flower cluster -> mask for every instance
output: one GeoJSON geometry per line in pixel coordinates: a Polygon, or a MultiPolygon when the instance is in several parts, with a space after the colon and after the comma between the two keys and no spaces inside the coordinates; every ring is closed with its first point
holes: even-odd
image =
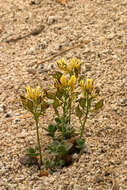
{"type": "Polygon", "coordinates": [[[97,98],[99,95],[99,90],[95,86],[95,82],[89,78],[85,80],[81,78],[81,63],[79,59],[71,58],[68,64],[64,59],[57,61],[59,71],[56,71],[52,74],[54,82],[54,88],[50,90],[45,90],[41,93],[40,86],[37,86],[34,90],[29,86],[26,87],[26,94],[20,97],[23,105],[26,110],[30,111],[33,115],[36,123],[37,139],[38,145],[37,149],[30,148],[28,152],[29,155],[34,156],[40,155],[39,159],[40,163],[40,166],[44,165],[46,169],[56,170],[54,169],[65,166],[68,162],[72,161],[72,154],[80,151],[84,147],[85,141],[83,135],[86,122],[90,111],[96,111],[100,109],[103,105],[103,101],[102,99],[97,102],[97,98]],[[50,105],[54,109],[56,116],[53,123],[49,124],[47,128],[43,128],[48,136],[52,139],[52,143],[47,147],[48,152],[51,156],[51,160],[45,159],[42,160],[42,156],[40,140],[39,133],[39,118],[46,110],[49,106],[49,101],[50,105]],[[75,132],[75,128],[72,124],[72,114],[74,114],[78,117],[80,124],[80,133],[78,136],[75,132]]]}
{"type": "Polygon", "coordinates": [[[43,93],[42,95],[40,91],[40,86],[37,86],[36,89],[31,89],[30,86],[27,86],[26,89],[27,93],[26,94],[26,98],[28,98],[34,101],[37,101],[38,97],[43,97],[43,93]]]}
{"type": "Polygon", "coordinates": [[[70,73],[71,75],[75,73],[76,74],[77,72],[77,75],[79,71],[80,72],[81,67],[81,63],[79,59],[75,60],[77,59],[74,58],[70,59],[70,63],[68,65],[67,63],[64,59],[57,61],[58,68],[62,71],[64,71],[64,73],[70,73]]]}
{"type": "Polygon", "coordinates": [[[56,88],[66,88],[70,87],[72,89],[76,88],[75,87],[76,82],[76,78],[75,75],[72,75],[68,81],[67,78],[64,74],[60,77],[60,80],[55,79],[57,80],[55,80],[55,84],[54,84],[56,88]]]}

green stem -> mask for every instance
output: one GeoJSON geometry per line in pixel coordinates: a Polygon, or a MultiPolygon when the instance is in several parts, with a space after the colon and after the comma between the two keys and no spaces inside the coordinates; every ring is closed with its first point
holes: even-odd
{"type": "Polygon", "coordinates": [[[62,124],[62,135],[64,138],[64,130],[66,119],[66,97],[63,103],[63,111],[62,124]]]}
{"type": "Polygon", "coordinates": [[[70,97],[69,102],[69,125],[71,121],[71,111],[72,99],[70,97]]]}
{"type": "Polygon", "coordinates": [[[82,138],[84,130],[85,124],[86,123],[89,111],[88,98],[88,94],[86,92],[86,99],[87,105],[85,117],[83,124],[82,123],[81,120],[80,122],[82,125],[81,126],[80,138],[82,138]]]}
{"type": "Polygon", "coordinates": [[[42,164],[42,159],[41,148],[39,134],[39,124],[38,126],[39,120],[39,118],[35,113],[34,118],[35,116],[36,127],[37,141],[39,150],[40,160],[40,167],[42,164]]]}

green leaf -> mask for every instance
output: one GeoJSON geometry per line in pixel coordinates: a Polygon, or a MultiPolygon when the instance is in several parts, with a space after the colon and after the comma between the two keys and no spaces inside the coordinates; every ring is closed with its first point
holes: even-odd
{"type": "Polygon", "coordinates": [[[45,111],[49,106],[49,104],[44,101],[43,102],[41,105],[41,112],[45,112],[45,111]]]}
{"type": "Polygon", "coordinates": [[[23,105],[25,109],[27,109],[29,111],[33,112],[33,101],[29,99],[24,96],[21,95],[20,97],[23,105]]]}
{"type": "Polygon", "coordinates": [[[33,148],[31,147],[27,149],[26,155],[30,156],[35,157],[39,155],[40,154],[36,152],[36,148],[33,148]]]}
{"type": "Polygon", "coordinates": [[[82,113],[79,107],[79,104],[76,108],[76,116],[80,119],[82,117],[82,113]]]}
{"type": "Polygon", "coordinates": [[[37,98],[37,104],[41,104],[42,100],[42,97],[40,96],[38,97],[37,98]]]}
{"type": "Polygon", "coordinates": [[[95,108],[94,111],[96,111],[103,107],[103,99],[100,100],[100,101],[95,104],[95,108]]]}
{"type": "Polygon", "coordinates": [[[80,106],[84,109],[86,105],[86,98],[80,98],[79,101],[80,106]]]}
{"type": "Polygon", "coordinates": [[[48,128],[43,128],[47,131],[47,135],[53,137],[54,137],[55,133],[57,129],[56,125],[52,124],[50,124],[49,123],[48,128]]]}
{"type": "Polygon", "coordinates": [[[53,103],[53,108],[56,109],[59,105],[59,100],[55,99],[53,103]]]}
{"type": "Polygon", "coordinates": [[[58,99],[61,99],[64,93],[64,90],[62,89],[57,89],[56,96],[58,99]]]}
{"type": "Polygon", "coordinates": [[[59,154],[60,155],[65,155],[67,151],[65,145],[60,144],[58,147],[57,151],[59,154]]]}
{"type": "Polygon", "coordinates": [[[74,68],[74,72],[76,76],[76,79],[79,75],[81,70],[81,66],[78,70],[78,68],[74,68]]]}
{"type": "Polygon", "coordinates": [[[51,74],[55,80],[56,79],[59,80],[61,78],[62,74],[61,72],[57,71],[55,73],[51,74]]]}
{"type": "Polygon", "coordinates": [[[68,143],[66,146],[66,150],[68,151],[72,148],[73,144],[72,143],[68,143]]]}
{"type": "Polygon", "coordinates": [[[32,101],[28,99],[26,107],[27,107],[29,111],[33,112],[33,101],[32,101]]]}
{"type": "Polygon", "coordinates": [[[58,117],[56,118],[55,119],[56,123],[59,124],[61,123],[61,119],[58,117]]]}
{"type": "Polygon", "coordinates": [[[84,146],[85,144],[85,140],[83,138],[79,138],[76,140],[77,146],[76,144],[76,148],[81,150],[84,146]]]}
{"type": "Polygon", "coordinates": [[[51,99],[55,99],[56,97],[57,96],[53,93],[52,92],[48,92],[46,96],[47,96],[47,98],[51,99]]]}

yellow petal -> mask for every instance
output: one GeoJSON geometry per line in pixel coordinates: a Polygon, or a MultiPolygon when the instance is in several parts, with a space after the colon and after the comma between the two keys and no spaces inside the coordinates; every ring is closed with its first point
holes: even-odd
{"type": "Polygon", "coordinates": [[[30,86],[28,86],[26,87],[27,95],[25,95],[29,98],[32,98],[32,92],[30,86]]]}
{"type": "Polygon", "coordinates": [[[74,69],[76,65],[76,61],[75,58],[72,58],[71,61],[71,65],[72,69],[74,69]]]}
{"type": "Polygon", "coordinates": [[[63,86],[67,86],[67,80],[65,76],[66,75],[62,75],[60,79],[60,81],[63,86]]]}
{"type": "Polygon", "coordinates": [[[40,86],[37,86],[37,87],[35,91],[35,96],[38,97],[39,97],[41,93],[40,92],[40,86]]]}
{"type": "Polygon", "coordinates": [[[86,89],[90,91],[94,90],[93,89],[94,83],[92,79],[87,79],[86,82],[86,89]]]}
{"type": "Polygon", "coordinates": [[[75,66],[77,69],[80,68],[81,64],[80,60],[78,59],[77,58],[77,62],[75,66]]]}
{"type": "Polygon", "coordinates": [[[73,88],[75,87],[76,79],[75,74],[74,76],[73,74],[68,82],[68,87],[69,85],[72,89],[73,88]]]}
{"type": "Polygon", "coordinates": [[[83,90],[85,87],[84,80],[80,80],[79,84],[83,90]]]}

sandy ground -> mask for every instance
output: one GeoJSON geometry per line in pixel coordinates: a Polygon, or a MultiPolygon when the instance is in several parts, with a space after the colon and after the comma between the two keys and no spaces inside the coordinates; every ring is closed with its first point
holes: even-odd
{"type": "MultiPolygon", "coordinates": [[[[0,189],[3,190],[96,190],[127,190],[127,32],[127,0],[67,0],[65,6],[61,5],[59,0],[12,0],[0,0],[0,124],[1,128],[0,133],[0,189]],[[85,134],[86,142],[89,146],[90,151],[82,155],[78,162],[74,163],[72,167],[66,168],[47,177],[39,177],[39,172],[36,166],[28,167],[20,164],[19,160],[28,146],[36,144],[35,127],[33,120],[22,107],[19,96],[28,84],[34,87],[39,84],[42,88],[51,87],[51,80],[47,73],[55,69],[56,61],[63,57],[67,60],[72,57],[78,58],[83,62],[84,76],[93,78],[98,86],[101,88],[101,96],[105,99],[105,104],[102,110],[93,117],[91,115],[87,123],[85,134]]],[[[41,119],[42,124],[46,126],[47,121],[53,120],[53,110],[48,110],[44,118],[41,119]]],[[[42,129],[42,146],[47,142],[47,140],[42,129]]],[[[73,123],[77,122],[76,117],[73,123]]]]}

